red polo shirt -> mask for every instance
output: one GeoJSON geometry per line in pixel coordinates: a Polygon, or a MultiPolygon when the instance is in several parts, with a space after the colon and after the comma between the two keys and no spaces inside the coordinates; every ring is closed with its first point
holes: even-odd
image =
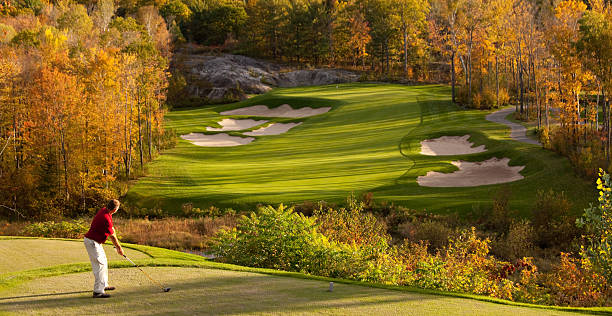
{"type": "Polygon", "coordinates": [[[114,230],[113,229],[112,216],[106,208],[101,208],[95,216],[92,221],[89,231],[84,236],[95,241],[101,244],[105,243],[108,236],[113,234],[114,230]]]}

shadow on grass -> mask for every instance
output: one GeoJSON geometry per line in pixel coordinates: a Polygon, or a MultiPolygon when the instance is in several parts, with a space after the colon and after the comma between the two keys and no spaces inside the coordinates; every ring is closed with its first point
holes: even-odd
{"type": "Polygon", "coordinates": [[[348,309],[372,306],[382,308],[388,304],[401,303],[429,304],[425,301],[440,298],[436,296],[406,293],[338,284],[333,292],[327,292],[327,282],[298,280],[286,278],[255,275],[233,276],[204,276],[178,280],[166,280],[173,289],[173,292],[161,293],[148,286],[138,288],[132,287],[128,289],[119,287],[110,299],[96,300],[84,295],[77,295],[88,291],[69,292],[53,294],[38,294],[0,298],[0,309],[18,313],[34,310],[38,313],[54,313],[64,309],[63,313],[93,314],[104,311],[125,313],[140,312],[146,310],[148,314],[157,315],[172,313],[225,315],[245,312],[254,313],[302,312],[307,313],[325,309],[341,308],[345,313],[348,309]],[[74,295],[71,297],[59,297],[62,295],[74,295]]]}
{"type": "Polygon", "coordinates": [[[0,298],[0,301],[10,300],[27,298],[44,297],[59,296],[77,294],[88,293],[92,294],[92,291],[75,291],[71,292],[51,293],[40,294],[28,295],[21,296],[5,297],[0,298]]]}

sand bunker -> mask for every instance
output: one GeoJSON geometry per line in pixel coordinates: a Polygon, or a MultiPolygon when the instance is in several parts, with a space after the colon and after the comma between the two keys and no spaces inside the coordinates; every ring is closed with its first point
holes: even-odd
{"type": "Polygon", "coordinates": [[[301,123],[273,123],[265,127],[260,128],[251,132],[244,133],[245,135],[252,136],[258,136],[279,135],[285,133],[292,128],[301,124],[301,123]]]}
{"type": "Polygon", "coordinates": [[[463,136],[444,136],[434,139],[425,140],[421,142],[421,154],[431,156],[458,155],[486,152],[485,145],[483,145],[476,147],[472,147],[474,144],[468,141],[471,135],[465,135],[463,136]]]}
{"type": "Polygon", "coordinates": [[[497,159],[493,158],[482,162],[476,162],[454,161],[451,163],[460,169],[452,173],[443,173],[431,171],[424,176],[420,176],[416,179],[419,185],[427,187],[470,187],[495,184],[511,182],[525,178],[519,173],[525,166],[515,166],[511,167],[508,165],[510,158],[497,159]]]}
{"type": "Polygon", "coordinates": [[[209,131],[238,131],[248,129],[269,122],[265,120],[258,120],[246,119],[242,120],[228,119],[224,119],[217,123],[223,127],[221,128],[207,127],[206,130],[209,131]]]}
{"type": "Polygon", "coordinates": [[[228,147],[244,145],[251,143],[255,138],[251,137],[243,138],[241,137],[231,136],[225,133],[221,133],[212,135],[207,135],[199,133],[191,133],[186,135],[182,135],[181,138],[189,141],[198,146],[211,147],[228,147]]]}
{"type": "Polygon", "coordinates": [[[281,106],[271,109],[264,105],[258,105],[222,112],[219,114],[224,115],[243,115],[248,116],[271,117],[298,118],[313,116],[325,113],[331,110],[331,107],[323,107],[314,109],[310,107],[305,107],[298,109],[293,109],[289,104],[283,104],[281,106]]]}

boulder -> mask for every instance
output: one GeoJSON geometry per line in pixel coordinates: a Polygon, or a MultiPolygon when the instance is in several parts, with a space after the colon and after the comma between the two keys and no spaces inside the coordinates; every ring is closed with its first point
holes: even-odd
{"type": "Polygon", "coordinates": [[[226,54],[219,56],[182,55],[180,68],[186,73],[187,85],[186,90],[190,97],[204,98],[211,103],[216,103],[244,99],[250,94],[259,94],[267,92],[276,87],[290,87],[320,85],[354,82],[359,79],[359,74],[347,70],[335,69],[292,70],[277,64],[244,56],[226,54]]]}

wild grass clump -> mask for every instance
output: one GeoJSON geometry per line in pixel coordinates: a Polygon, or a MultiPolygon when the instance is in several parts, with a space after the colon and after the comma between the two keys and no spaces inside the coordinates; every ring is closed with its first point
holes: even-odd
{"type": "Polygon", "coordinates": [[[177,218],[173,217],[158,219],[127,219],[119,218],[115,220],[115,225],[121,241],[132,243],[159,247],[177,250],[206,250],[206,246],[210,238],[221,229],[234,227],[236,219],[235,215],[226,215],[213,218],[208,217],[202,218],[177,218]]]}

